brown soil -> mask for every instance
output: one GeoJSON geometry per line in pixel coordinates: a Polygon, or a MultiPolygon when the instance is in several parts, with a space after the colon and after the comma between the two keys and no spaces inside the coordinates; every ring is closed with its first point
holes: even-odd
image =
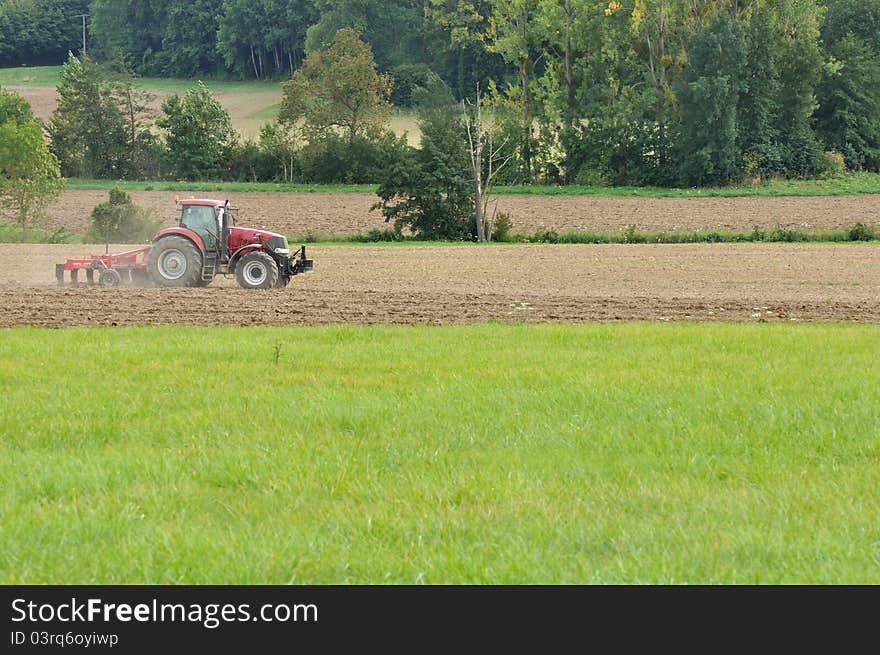
{"type": "MultiPolygon", "coordinates": [[[[766,229],[778,226],[814,231],[847,227],[860,222],[880,227],[880,195],[784,198],[708,198],[690,199],[524,196],[500,196],[498,211],[510,213],[515,232],[531,234],[538,230],[620,232],[632,224],[643,230],[750,230],[756,225],[766,229]]],[[[227,199],[240,208],[239,219],[243,225],[268,228],[296,238],[354,234],[388,227],[378,211],[369,211],[378,198],[371,194],[315,193],[242,193],[204,192],[195,195],[227,199]]],[[[49,208],[47,226],[53,228],[62,227],[83,234],[88,226],[88,217],[95,205],[107,201],[108,193],[100,191],[68,191],[49,208]]],[[[177,194],[187,198],[192,195],[169,192],[133,192],[136,204],[151,208],[168,224],[172,224],[176,215],[174,199],[177,194]]]]}
{"type": "Polygon", "coordinates": [[[873,245],[739,245],[368,247],[314,247],[311,253],[316,263],[315,273],[295,278],[287,289],[262,292],[241,291],[224,278],[206,289],[121,288],[55,288],[54,263],[89,253],[89,246],[0,246],[0,298],[6,310],[0,315],[0,326],[35,325],[56,327],[86,325],[201,324],[444,323],[462,323],[488,321],[569,322],[637,320],[670,321],[839,321],[880,322],[880,247],[873,245]]]}

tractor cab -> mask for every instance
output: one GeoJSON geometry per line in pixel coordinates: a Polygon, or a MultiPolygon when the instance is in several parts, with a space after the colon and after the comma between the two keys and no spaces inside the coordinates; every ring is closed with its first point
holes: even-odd
{"type": "Polygon", "coordinates": [[[179,226],[193,231],[201,237],[207,250],[215,252],[225,250],[222,246],[225,242],[224,236],[228,228],[227,221],[228,204],[213,200],[180,200],[181,213],[178,222],[179,226]]]}

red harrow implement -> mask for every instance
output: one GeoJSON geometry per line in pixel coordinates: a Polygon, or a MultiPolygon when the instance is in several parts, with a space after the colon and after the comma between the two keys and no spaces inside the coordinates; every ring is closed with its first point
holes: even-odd
{"type": "Polygon", "coordinates": [[[64,284],[65,272],[70,271],[71,285],[75,287],[79,284],[79,271],[85,271],[86,281],[89,285],[97,284],[107,287],[114,287],[124,284],[144,284],[148,281],[147,268],[147,257],[151,247],[144,247],[138,249],[116,254],[95,255],[82,259],[70,259],[62,264],[56,264],[56,277],[59,287],[64,284]]]}

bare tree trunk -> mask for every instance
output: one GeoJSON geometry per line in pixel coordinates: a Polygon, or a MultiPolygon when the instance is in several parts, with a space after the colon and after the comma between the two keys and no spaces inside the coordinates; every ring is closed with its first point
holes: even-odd
{"type": "Polygon", "coordinates": [[[482,145],[482,136],[483,132],[482,123],[481,100],[478,85],[476,98],[475,139],[472,139],[473,150],[472,163],[474,174],[475,195],[474,199],[477,234],[478,241],[482,243],[486,241],[486,233],[484,221],[483,184],[482,162],[483,158],[482,145]]]}
{"type": "Polygon", "coordinates": [[[491,129],[485,131],[482,120],[482,102],[478,84],[477,88],[475,113],[473,120],[468,114],[466,101],[462,101],[464,119],[467,132],[474,187],[474,213],[478,242],[490,242],[492,237],[492,220],[488,214],[488,206],[495,177],[514,155],[499,156],[506,145],[506,140],[499,148],[495,149],[491,129]],[[488,152],[484,152],[484,134],[487,140],[488,152]]]}
{"type": "Polygon", "coordinates": [[[254,48],[252,45],[250,48],[252,62],[256,78],[260,80],[260,76],[255,56],[254,48]]]}

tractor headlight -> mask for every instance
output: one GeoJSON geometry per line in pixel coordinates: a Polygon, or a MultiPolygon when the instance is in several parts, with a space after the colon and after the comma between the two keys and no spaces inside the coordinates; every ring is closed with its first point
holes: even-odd
{"type": "Polygon", "coordinates": [[[275,248],[274,251],[276,254],[283,255],[289,255],[290,251],[289,248],[275,248]]]}

